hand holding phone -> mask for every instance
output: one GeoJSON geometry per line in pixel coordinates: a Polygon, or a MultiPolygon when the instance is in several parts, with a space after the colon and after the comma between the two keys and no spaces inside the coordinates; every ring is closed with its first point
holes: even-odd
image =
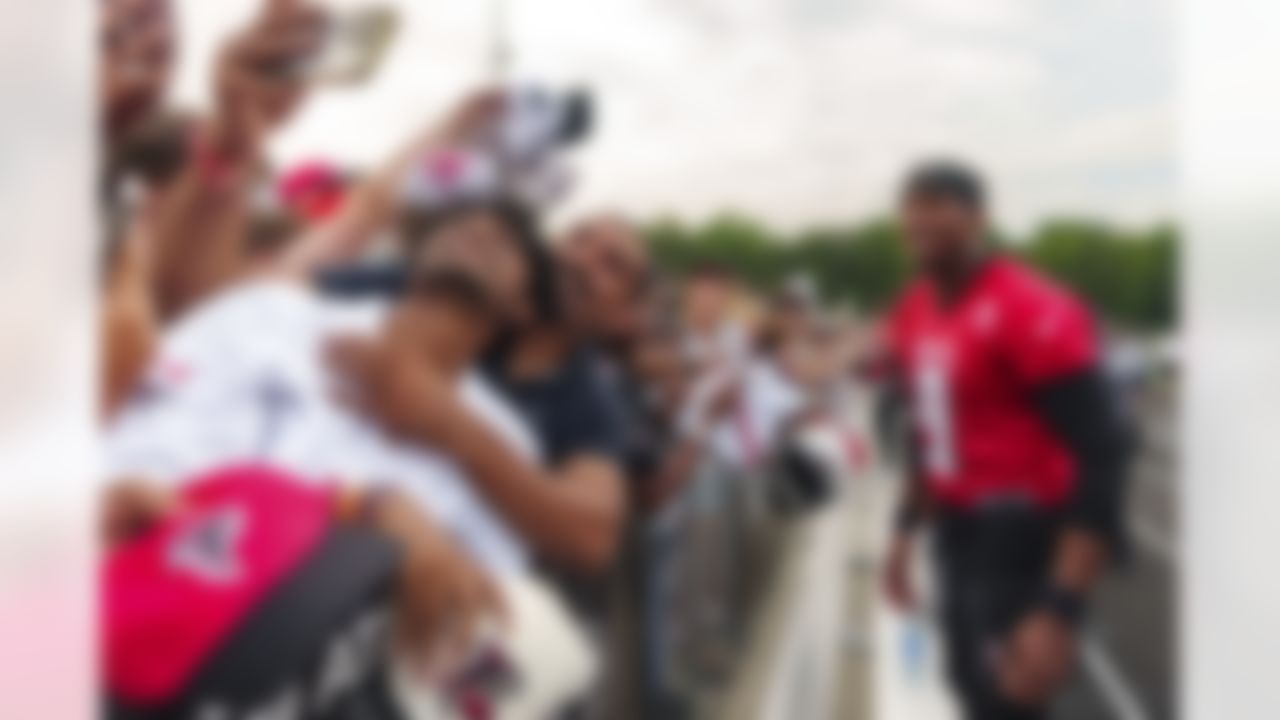
{"type": "Polygon", "coordinates": [[[232,39],[221,51],[215,75],[217,102],[215,121],[218,142],[221,150],[234,154],[252,153],[261,142],[265,134],[288,118],[306,94],[307,86],[292,70],[320,52],[324,45],[328,15],[316,5],[298,0],[270,0],[262,13],[247,29],[232,39]]]}

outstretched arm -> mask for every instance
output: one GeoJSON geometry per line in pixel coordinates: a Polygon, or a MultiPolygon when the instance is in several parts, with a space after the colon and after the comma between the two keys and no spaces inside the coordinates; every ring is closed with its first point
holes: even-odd
{"type": "Polygon", "coordinates": [[[548,558],[585,573],[594,573],[609,569],[615,556],[625,513],[625,496],[623,479],[616,464],[604,457],[587,455],[571,458],[552,473],[517,455],[502,438],[464,410],[460,410],[454,422],[448,424],[439,444],[465,469],[472,481],[526,539],[548,558]]]}
{"type": "Polygon", "coordinates": [[[291,0],[272,0],[249,28],[229,42],[220,55],[215,75],[217,103],[214,113],[189,133],[186,161],[179,175],[159,194],[152,230],[154,237],[154,291],[160,318],[169,321],[248,271],[244,247],[247,240],[251,187],[261,167],[261,151],[267,135],[289,117],[307,93],[303,80],[269,72],[263,68],[284,65],[315,52],[322,40],[322,12],[308,3],[291,0]]]}
{"type": "Polygon", "coordinates": [[[415,164],[435,151],[464,144],[499,111],[500,99],[496,92],[482,91],[465,99],[443,123],[434,125],[415,136],[376,171],[362,182],[335,216],[309,230],[290,244],[274,265],[275,271],[308,279],[322,268],[352,260],[366,250],[380,229],[390,221],[397,208],[398,195],[403,183],[415,164]]]}

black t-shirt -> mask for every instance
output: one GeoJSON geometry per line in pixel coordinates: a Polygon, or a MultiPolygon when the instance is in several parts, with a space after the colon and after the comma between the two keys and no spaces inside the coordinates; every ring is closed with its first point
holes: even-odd
{"type": "Polygon", "coordinates": [[[545,376],[530,379],[509,377],[504,356],[495,356],[486,361],[484,370],[531,425],[543,448],[549,463],[554,467],[576,456],[587,454],[607,457],[623,465],[625,458],[625,441],[621,399],[604,373],[603,360],[587,348],[573,349],[559,367],[545,376]]]}
{"type": "MultiPolygon", "coordinates": [[[[505,355],[496,354],[485,361],[483,370],[530,424],[543,449],[549,464],[553,468],[576,457],[587,455],[606,458],[616,463],[621,472],[626,472],[626,448],[622,399],[608,376],[604,360],[588,348],[579,347],[570,352],[558,368],[545,376],[529,379],[510,378],[505,355]]],[[[543,571],[559,589],[579,616],[601,623],[607,615],[608,599],[608,580],[606,576],[588,576],[566,570],[554,564],[544,562],[543,571]]]]}

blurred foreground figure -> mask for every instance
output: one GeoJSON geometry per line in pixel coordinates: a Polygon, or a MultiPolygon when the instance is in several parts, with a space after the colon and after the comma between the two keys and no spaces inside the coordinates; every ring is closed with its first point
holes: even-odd
{"type": "MultiPolygon", "coordinates": [[[[113,422],[106,447],[113,478],[138,478],[172,486],[238,466],[260,467],[312,486],[342,482],[359,490],[378,515],[384,494],[405,498],[415,514],[395,522],[391,538],[404,553],[405,567],[395,586],[401,611],[396,617],[397,652],[392,658],[395,698],[411,718],[473,716],[544,717],[584,688],[591,675],[590,652],[557,603],[532,580],[528,556],[545,550],[546,537],[528,524],[541,490],[508,473],[488,473],[468,461],[469,455],[440,435],[464,432],[478,454],[537,462],[536,442],[515,413],[472,369],[478,356],[508,324],[519,323],[546,280],[544,250],[532,220],[516,205],[494,202],[459,206],[438,218],[411,255],[402,295],[392,304],[333,303],[310,288],[310,265],[284,262],[266,276],[232,284],[183,317],[167,335],[141,389],[113,422]],[[393,386],[431,410],[379,426],[362,417],[359,411],[393,386]],[[383,385],[351,384],[351,364],[367,364],[376,352],[383,385]],[[441,440],[423,448],[410,439],[425,428],[441,440]]],[[[239,544],[234,537],[255,531],[264,543],[293,528],[297,518],[283,512],[254,523],[240,515],[176,537],[166,550],[169,574],[183,574],[178,584],[213,608],[226,592],[241,599],[262,589],[242,586],[236,567],[254,565],[256,544],[239,544]]],[[[113,599],[134,599],[168,612],[152,625],[155,613],[134,614],[142,629],[115,645],[127,654],[144,639],[163,635],[165,616],[201,622],[176,606],[162,568],[140,589],[108,595],[108,615],[114,618],[113,599]]],[[[281,688],[268,688],[250,698],[217,697],[236,711],[267,708],[281,688]]],[[[284,606],[282,622],[309,618],[319,605],[303,593],[284,606]]],[[[337,565],[325,575],[336,593],[358,577],[337,565]]],[[[173,698],[137,692],[128,700],[154,707],[173,698]]],[[[251,653],[226,662],[250,665],[264,654],[251,653]]],[[[282,717],[331,717],[303,710],[282,717]]]]}
{"type": "Polygon", "coordinates": [[[167,110],[163,102],[176,56],[174,11],[169,0],[109,0],[100,5],[99,105],[101,162],[100,205],[104,227],[100,325],[103,344],[101,392],[103,415],[109,417],[127,398],[154,351],[163,328],[245,269],[244,237],[247,232],[251,192],[265,165],[263,150],[266,139],[300,107],[310,90],[302,78],[270,70],[312,56],[322,44],[325,13],[314,5],[296,0],[264,1],[258,14],[220,49],[214,76],[214,106],[206,118],[167,110]]]}
{"type": "Polygon", "coordinates": [[[909,489],[902,502],[884,580],[892,602],[906,610],[916,603],[909,572],[914,532],[928,523],[933,531],[950,679],[969,720],[1045,718],[1051,700],[1071,674],[1077,632],[1085,616],[1089,593],[1102,571],[1118,533],[1121,514],[1122,436],[1102,374],[1092,317],[1078,299],[1014,259],[993,253],[985,247],[986,222],[984,188],[974,171],[949,161],[920,166],[907,180],[901,194],[901,223],[919,276],[900,297],[887,325],[894,370],[913,412],[909,489]]]}

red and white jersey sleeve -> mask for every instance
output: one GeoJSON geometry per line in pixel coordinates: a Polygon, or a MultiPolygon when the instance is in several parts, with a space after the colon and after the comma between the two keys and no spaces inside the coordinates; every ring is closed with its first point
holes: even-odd
{"type": "Polygon", "coordinates": [[[1001,293],[1001,306],[1006,319],[1001,325],[1001,337],[1012,368],[1021,381],[1034,386],[1071,374],[1094,364],[1099,359],[1092,318],[1082,302],[1067,292],[1040,279],[1024,277],[1008,283],[1009,287],[1001,293]]]}

